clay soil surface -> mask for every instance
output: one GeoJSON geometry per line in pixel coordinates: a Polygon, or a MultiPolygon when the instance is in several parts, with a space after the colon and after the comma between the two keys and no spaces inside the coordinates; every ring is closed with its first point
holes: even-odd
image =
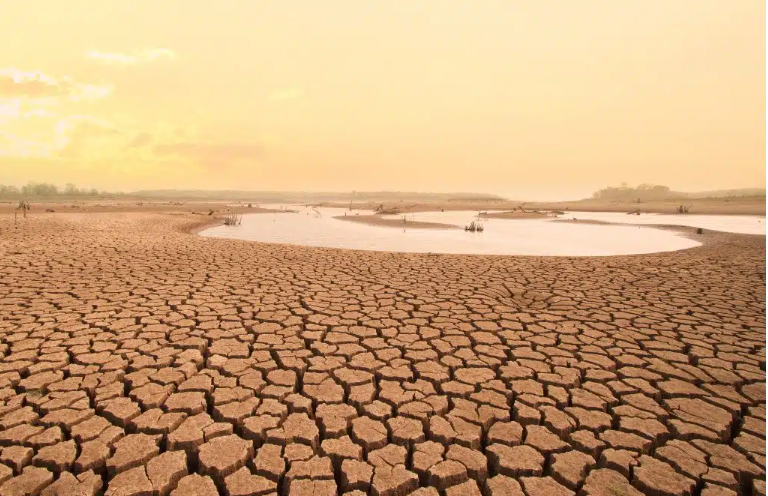
{"type": "Polygon", "coordinates": [[[402,218],[386,218],[379,215],[350,215],[346,216],[338,216],[333,218],[340,220],[381,227],[425,229],[458,229],[460,226],[444,223],[420,221],[413,221],[407,220],[405,223],[402,218]]]}
{"type": "Polygon", "coordinates": [[[515,211],[497,211],[483,212],[481,216],[485,218],[506,219],[512,220],[517,219],[521,219],[525,220],[530,219],[544,219],[554,217],[557,215],[546,212],[523,211],[517,210],[515,211]]]}
{"type": "MultiPolygon", "coordinates": [[[[203,202],[122,200],[106,199],[101,200],[87,199],[82,199],[52,201],[50,200],[31,201],[31,213],[125,213],[129,212],[160,213],[185,213],[199,215],[208,215],[212,209],[215,215],[219,215],[231,213],[252,213],[275,212],[280,210],[259,207],[257,203],[248,208],[247,203],[237,202],[203,202]]],[[[0,214],[7,213],[13,215],[18,205],[18,201],[0,201],[0,214]]]]}
{"type": "Polygon", "coordinates": [[[567,258],[398,254],[287,246],[200,237],[190,233],[211,220],[191,213],[34,213],[14,226],[12,214],[0,214],[0,495],[233,495],[518,496],[765,495],[766,400],[765,237],[712,233],[702,247],[677,252],[627,257],[567,258]]]}

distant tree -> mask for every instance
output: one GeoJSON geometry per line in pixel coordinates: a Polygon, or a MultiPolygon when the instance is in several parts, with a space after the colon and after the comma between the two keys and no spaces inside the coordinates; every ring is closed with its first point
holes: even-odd
{"type": "Polygon", "coordinates": [[[19,188],[13,185],[0,185],[0,196],[16,196],[20,194],[19,188]]]}
{"type": "Polygon", "coordinates": [[[601,189],[593,194],[594,199],[637,202],[644,200],[659,199],[669,197],[671,192],[669,187],[661,185],[646,184],[642,184],[634,188],[627,185],[627,182],[618,187],[609,187],[601,189]]]}
{"type": "Polygon", "coordinates": [[[100,192],[95,188],[85,189],[87,188],[79,188],[72,183],[67,183],[61,190],[55,184],[45,183],[30,182],[20,188],[13,185],[4,185],[0,184],[0,197],[12,197],[17,198],[36,197],[52,197],[61,195],[68,196],[102,196],[107,195],[111,196],[124,195],[123,193],[112,193],[105,191],[100,192]]]}
{"type": "Polygon", "coordinates": [[[58,189],[55,185],[47,183],[38,183],[30,182],[21,188],[22,195],[41,196],[56,196],[58,193],[58,189]]]}

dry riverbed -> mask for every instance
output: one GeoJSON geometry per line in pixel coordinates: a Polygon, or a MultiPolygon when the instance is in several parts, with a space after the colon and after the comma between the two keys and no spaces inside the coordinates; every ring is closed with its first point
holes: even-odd
{"type": "Polygon", "coordinates": [[[0,495],[219,495],[283,494],[308,495],[591,495],[765,495],[765,236],[711,233],[700,248],[648,255],[590,258],[430,255],[366,252],[267,244],[201,237],[191,234],[212,220],[192,213],[35,213],[14,225],[12,214],[0,217],[0,495]]]}

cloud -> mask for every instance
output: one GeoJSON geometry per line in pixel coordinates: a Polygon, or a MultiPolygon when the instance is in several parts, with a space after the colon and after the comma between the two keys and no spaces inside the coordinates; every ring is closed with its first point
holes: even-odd
{"type": "Polygon", "coordinates": [[[11,119],[17,119],[21,117],[22,113],[22,102],[21,98],[2,98],[0,101],[0,124],[11,119]]]}
{"type": "Polygon", "coordinates": [[[39,101],[30,101],[21,97],[15,97],[11,98],[5,97],[0,97],[0,126],[14,120],[28,120],[33,118],[48,117],[54,116],[55,112],[50,110],[39,101]]]}
{"type": "Polygon", "coordinates": [[[167,49],[152,49],[144,52],[145,59],[150,61],[162,58],[172,58],[170,59],[176,58],[176,54],[173,50],[167,49]]]}
{"type": "Polygon", "coordinates": [[[185,142],[161,144],[153,146],[153,152],[160,157],[175,156],[193,160],[203,165],[220,166],[242,161],[249,161],[261,159],[264,155],[263,147],[259,144],[241,143],[210,144],[185,142]]]}
{"type": "Polygon", "coordinates": [[[9,158],[52,157],[53,147],[49,144],[29,139],[0,130],[0,158],[9,158]]]}
{"type": "Polygon", "coordinates": [[[303,90],[299,88],[287,88],[285,89],[277,90],[269,94],[268,100],[273,102],[286,101],[294,100],[302,98],[304,94],[303,90]]]}
{"type": "Polygon", "coordinates": [[[14,68],[8,68],[4,69],[0,69],[0,95],[11,97],[25,96],[33,98],[56,97],[66,92],[59,81],[44,74],[39,72],[27,72],[14,68]]]}
{"type": "Polygon", "coordinates": [[[89,101],[101,99],[109,95],[113,90],[112,85],[80,84],[67,77],[57,79],[39,72],[28,72],[12,67],[10,68],[0,69],[0,97],[22,97],[34,99],[48,99],[60,97],[68,97],[73,101],[89,101]]]}
{"type": "Polygon", "coordinates": [[[94,137],[116,132],[109,124],[94,117],[78,115],[65,116],[73,109],[66,102],[90,102],[104,98],[112,92],[112,86],[79,83],[68,77],[56,78],[38,71],[26,71],[12,67],[0,69],[0,144],[0,155],[5,156],[63,158],[80,156],[87,140],[89,148],[94,137]]]}
{"type": "Polygon", "coordinates": [[[62,119],[57,123],[55,131],[55,142],[59,157],[68,158],[73,158],[82,156],[89,144],[100,141],[104,141],[103,138],[108,138],[113,137],[119,134],[119,130],[109,122],[92,116],[84,115],[72,115],[62,119]]]}
{"type": "Polygon", "coordinates": [[[77,114],[61,116],[52,113],[45,115],[31,115],[22,107],[16,117],[15,126],[0,126],[0,156],[9,157],[45,157],[50,159],[97,158],[114,155],[125,138],[119,129],[112,123],[94,116],[77,114]],[[23,120],[31,118],[43,118],[40,122],[25,126],[23,120]]]}
{"type": "Polygon", "coordinates": [[[125,67],[143,63],[147,63],[163,59],[172,59],[176,57],[176,53],[170,49],[151,49],[129,54],[108,52],[90,51],[86,53],[86,57],[95,61],[108,65],[121,67],[125,67]]]}
{"type": "Polygon", "coordinates": [[[109,85],[79,84],[74,87],[70,93],[70,99],[73,101],[91,101],[105,98],[113,92],[115,86],[109,85]]]}

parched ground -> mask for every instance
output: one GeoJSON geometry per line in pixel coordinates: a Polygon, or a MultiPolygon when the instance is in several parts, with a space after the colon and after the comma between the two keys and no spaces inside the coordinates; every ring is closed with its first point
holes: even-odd
{"type": "Polygon", "coordinates": [[[12,216],[0,216],[0,494],[141,496],[150,495],[476,495],[765,495],[766,425],[765,344],[765,237],[707,234],[705,246],[681,252],[628,257],[565,258],[407,255],[268,245],[188,235],[200,216],[159,214],[62,214],[34,215],[14,228],[12,216]]]}

